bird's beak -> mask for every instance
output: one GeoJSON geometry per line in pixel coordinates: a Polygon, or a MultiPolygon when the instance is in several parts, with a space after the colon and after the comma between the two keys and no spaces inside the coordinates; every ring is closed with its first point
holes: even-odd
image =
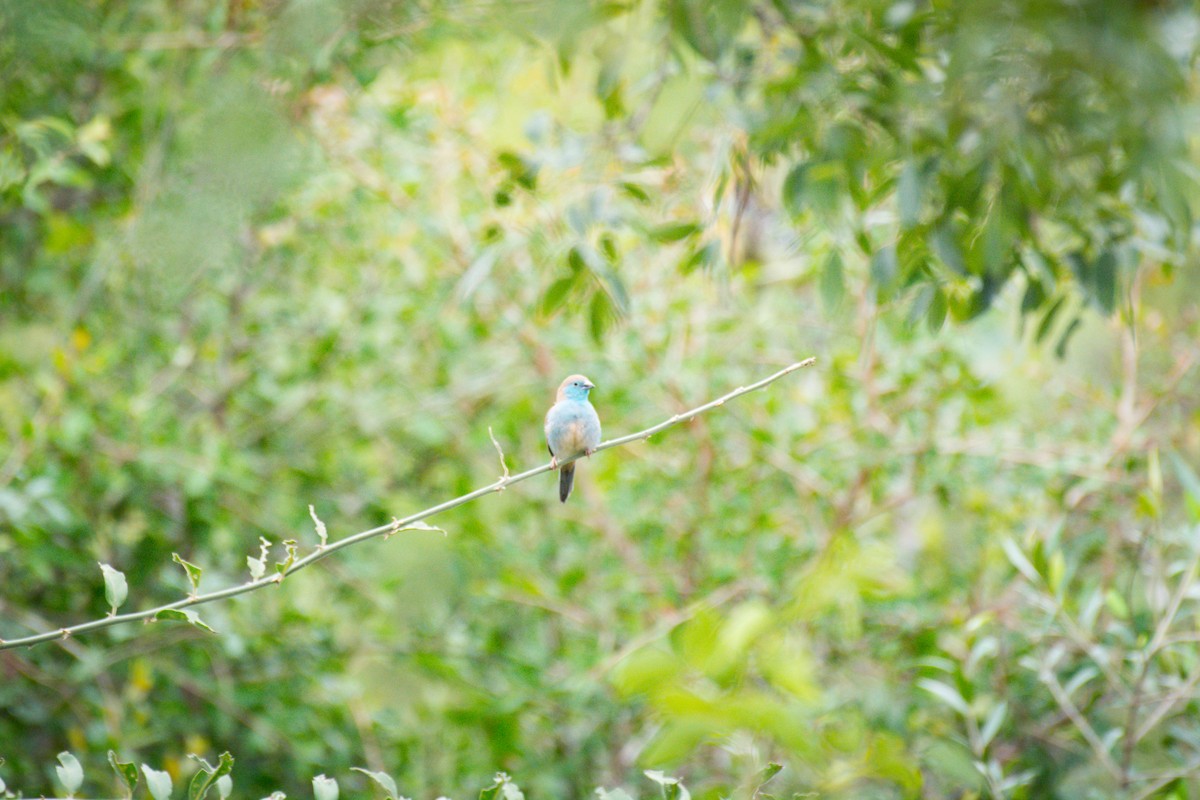
{"type": "Polygon", "coordinates": [[[591,390],[595,388],[595,385],[589,382],[584,383],[586,389],[591,390]]]}

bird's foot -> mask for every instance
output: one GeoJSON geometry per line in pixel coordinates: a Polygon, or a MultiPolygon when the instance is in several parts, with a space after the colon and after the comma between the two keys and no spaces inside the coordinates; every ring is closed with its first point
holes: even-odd
{"type": "Polygon", "coordinates": [[[552,455],[550,462],[550,466],[552,470],[558,469],[558,464],[556,456],[552,455]]]}
{"type": "Polygon", "coordinates": [[[589,458],[595,451],[594,447],[593,449],[585,449],[584,451],[584,455],[589,458]]]}

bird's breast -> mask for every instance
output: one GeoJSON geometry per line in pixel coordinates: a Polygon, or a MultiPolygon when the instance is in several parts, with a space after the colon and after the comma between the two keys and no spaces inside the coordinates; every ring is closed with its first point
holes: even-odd
{"type": "Polygon", "coordinates": [[[594,413],[588,407],[576,408],[559,406],[552,410],[547,419],[546,426],[546,436],[551,449],[556,455],[564,456],[591,449],[599,443],[599,425],[594,413]]]}

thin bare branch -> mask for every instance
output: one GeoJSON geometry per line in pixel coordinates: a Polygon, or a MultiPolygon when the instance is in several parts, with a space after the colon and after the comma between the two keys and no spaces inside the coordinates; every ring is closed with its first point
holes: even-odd
{"type": "Polygon", "coordinates": [[[502,467],[503,473],[500,480],[507,480],[510,476],[509,468],[507,466],[503,450],[494,435],[490,425],[488,429],[489,436],[497,452],[502,467]]]}
{"type": "Polygon", "coordinates": [[[1122,773],[1109,751],[1093,727],[1069,696],[1052,669],[1046,668],[1039,677],[1048,688],[1059,706],[1083,736],[1100,762],[1113,778],[1120,781],[1122,777],[1122,773]]]}
{"type": "MultiPolygon", "coordinates": [[[[32,645],[58,639],[64,639],[86,632],[122,623],[154,618],[160,612],[194,606],[243,594],[277,584],[285,576],[311,565],[335,552],[372,538],[389,535],[411,527],[422,520],[552,470],[550,462],[515,475],[502,477],[495,482],[458,497],[380,526],[354,534],[317,549],[292,563],[285,573],[271,574],[242,584],[180,600],[150,609],[107,617],[35,635],[0,642],[0,650],[32,645]]],[[[593,453],[647,439],[654,434],[718,407],[733,399],[765,387],[791,373],[816,363],[814,356],[790,365],[760,381],[736,389],[716,399],[643,430],[601,443],[593,453]]],[[[558,460],[560,466],[580,458],[583,454],[558,460]]]]}

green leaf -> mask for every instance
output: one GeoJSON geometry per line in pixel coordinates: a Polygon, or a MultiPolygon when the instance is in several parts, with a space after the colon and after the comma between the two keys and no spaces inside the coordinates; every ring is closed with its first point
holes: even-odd
{"type": "Polygon", "coordinates": [[[539,170],[538,164],[534,161],[523,157],[515,153],[506,151],[499,154],[497,158],[500,165],[508,171],[511,179],[523,188],[531,191],[535,189],[539,170]]]}
{"type": "Polygon", "coordinates": [[[276,562],[275,567],[277,573],[275,577],[277,581],[281,581],[295,562],[297,554],[297,541],[292,538],[283,542],[285,548],[286,556],[285,560],[280,562],[276,562]]]}
{"type": "Polygon", "coordinates": [[[109,750],[107,755],[109,764],[122,782],[126,788],[127,797],[132,797],[139,781],[137,767],[133,762],[120,762],[114,750],[109,750]]]}
{"type": "Polygon", "coordinates": [[[79,761],[69,752],[65,751],[58,754],[57,758],[60,764],[55,769],[58,779],[65,789],[68,796],[73,796],[82,784],[83,778],[83,771],[79,761]]]}
{"type": "Polygon", "coordinates": [[[969,706],[958,690],[943,682],[927,678],[917,679],[916,685],[933,695],[959,713],[965,716],[969,715],[969,706]]]}
{"type": "Polygon", "coordinates": [[[703,226],[695,222],[680,222],[661,225],[648,231],[648,235],[653,241],[661,243],[674,243],[695,235],[703,230],[703,226]]]}
{"type": "Polygon", "coordinates": [[[1047,297],[1044,287],[1040,281],[1030,278],[1027,283],[1021,305],[1021,312],[1023,316],[1042,307],[1047,297]]]}
{"type": "Polygon", "coordinates": [[[105,585],[105,597],[110,609],[109,616],[115,616],[117,610],[127,598],[128,588],[126,579],[123,573],[104,563],[100,563],[105,585]]]}
{"type": "Polygon", "coordinates": [[[315,800],[338,800],[339,792],[337,781],[322,774],[312,778],[313,790],[315,800]]]}
{"type": "Polygon", "coordinates": [[[546,318],[552,315],[562,307],[571,291],[578,283],[579,273],[574,272],[553,282],[542,296],[539,306],[539,313],[546,318]]]}
{"type": "Polygon", "coordinates": [[[953,226],[947,223],[941,225],[930,234],[930,246],[934,253],[947,267],[960,275],[964,275],[968,273],[960,245],[953,226]]]}
{"type": "Polygon", "coordinates": [[[620,314],[615,305],[605,292],[595,292],[592,297],[589,318],[591,335],[596,342],[600,342],[603,336],[620,318],[620,314]]]}
{"type": "Polygon", "coordinates": [[[784,207],[793,216],[798,216],[807,208],[819,212],[830,212],[838,207],[840,165],[835,161],[828,162],[808,162],[797,164],[786,176],[782,190],[784,207]]]}
{"type": "Polygon", "coordinates": [[[760,797],[760,790],[777,775],[784,767],[780,764],[771,762],[755,776],[753,797],[760,797]]]}
{"type": "Polygon", "coordinates": [[[1006,538],[1001,541],[1001,545],[1010,562],[1025,578],[1036,585],[1040,583],[1040,575],[1031,562],[1014,540],[1010,538],[1006,538]]]}
{"type": "Polygon", "coordinates": [[[1092,293],[1102,310],[1110,316],[1116,308],[1117,261],[1115,256],[1111,250],[1104,250],[1093,264],[1092,293]]]}
{"type": "Polygon", "coordinates": [[[146,785],[154,800],[169,800],[173,787],[171,776],[166,772],[153,769],[143,763],[141,768],[146,780],[146,785]]]}
{"type": "Polygon", "coordinates": [[[898,273],[898,264],[894,245],[888,245],[876,251],[871,260],[870,267],[870,272],[872,279],[878,288],[882,289],[886,293],[895,283],[898,273]]]}
{"type": "Polygon", "coordinates": [[[594,791],[597,796],[598,800],[634,800],[634,798],[621,788],[611,789],[598,788],[594,791]]]}
{"type": "Polygon", "coordinates": [[[257,559],[251,556],[247,556],[246,561],[253,580],[259,580],[266,574],[266,562],[268,553],[272,543],[260,536],[260,554],[257,559]]]}
{"type": "Polygon", "coordinates": [[[1055,355],[1060,359],[1064,358],[1070,339],[1082,324],[1082,317],[1076,316],[1067,327],[1059,339],[1055,347],[1055,355]]]}
{"type": "Polygon", "coordinates": [[[1129,619],[1130,615],[1130,610],[1123,596],[1114,588],[1109,588],[1105,593],[1104,598],[1106,606],[1115,618],[1124,621],[1129,619]]]}
{"type": "Polygon", "coordinates": [[[577,246],[572,246],[568,252],[567,260],[569,268],[574,272],[579,273],[584,271],[587,265],[582,254],[577,246]]]}
{"type": "Polygon", "coordinates": [[[804,207],[804,194],[809,168],[809,163],[801,163],[794,166],[789,172],[785,179],[782,189],[784,208],[794,216],[800,214],[804,207]]]}
{"type": "Polygon", "coordinates": [[[1063,306],[1066,299],[1065,295],[1059,297],[1045,312],[1035,334],[1035,342],[1040,343],[1047,336],[1053,325],[1056,317],[1063,306]]]}
{"type": "Polygon", "coordinates": [[[177,553],[172,553],[172,560],[184,568],[188,579],[192,587],[191,596],[196,596],[200,580],[202,576],[203,570],[199,567],[185,560],[177,553]]]}
{"type": "Polygon", "coordinates": [[[904,229],[909,229],[919,222],[921,198],[920,173],[915,162],[910,160],[905,163],[898,180],[896,193],[900,225],[904,229]]]}
{"type": "Polygon", "coordinates": [[[1188,464],[1173,450],[1170,454],[1173,469],[1184,493],[1186,504],[1193,521],[1200,522],[1200,479],[1188,464]]]}
{"type": "Polygon", "coordinates": [[[516,784],[502,771],[495,775],[493,784],[483,789],[479,796],[480,800],[524,800],[524,795],[516,784]]]}
{"type": "Polygon", "coordinates": [[[627,290],[616,271],[598,259],[589,260],[590,269],[601,289],[612,302],[618,319],[628,313],[630,303],[627,290]]]}
{"type": "Polygon", "coordinates": [[[666,776],[664,772],[656,770],[649,770],[644,772],[646,777],[659,784],[664,800],[690,800],[690,793],[682,784],[679,778],[666,776]]]}
{"type": "Polygon", "coordinates": [[[842,256],[839,250],[835,249],[830,252],[820,276],[820,292],[825,310],[829,312],[836,310],[843,300],[845,290],[844,267],[842,256]]]}
{"type": "Polygon", "coordinates": [[[310,504],[308,508],[311,518],[314,524],[319,541],[319,547],[323,548],[327,546],[328,535],[326,525],[316,514],[314,505],[310,504]]]}
{"type": "Polygon", "coordinates": [[[211,633],[216,633],[216,631],[201,620],[197,613],[188,609],[165,609],[158,612],[153,619],[157,620],[171,620],[184,621],[194,626],[211,633]]]}
{"type": "Polygon", "coordinates": [[[980,731],[979,741],[981,750],[985,751],[998,732],[1006,717],[1008,706],[1007,702],[1003,701],[991,709],[980,731]]]}
{"type": "Polygon", "coordinates": [[[193,777],[189,784],[188,793],[188,800],[202,800],[219,779],[230,774],[235,760],[228,751],[220,755],[218,764],[215,768],[205,760],[194,754],[189,754],[190,758],[200,763],[201,768],[193,777]]]}
{"type": "Polygon", "coordinates": [[[624,182],[619,185],[625,193],[642,204],[648,204],[652,201],[650,195],[639,185],[629,182],[624,182]]]}
{"type": "Polygon", "coordinates": [[[947,316],[948,308],[946,297],[943,291],[939,288],[934,293],[929,306],[926,317],[927,326],[930,331],[935,333],[941,329],[947,316]]]}
{"type": "Polygon", "coordinates": [[[365,775],[377,784],[385,791],[386,797],[392,800],[399,800],[399,796],[396,784],[393,778],[388,774],[384,772],[373,772],[362,768],[352,767],[352,771],[356,771],[365,775]]]}

